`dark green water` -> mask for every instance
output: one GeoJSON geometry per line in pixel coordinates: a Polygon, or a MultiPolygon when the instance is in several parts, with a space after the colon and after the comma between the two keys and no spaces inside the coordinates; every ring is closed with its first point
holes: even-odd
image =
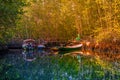
{"type": "Polygon", "coordinates": [[[120,61],[118,60],[112,61],[108,61],[104,59],[102,59],[98,57],[83,56],[79,55],[74,55],[73,57],[72,53],[67,55],[60,55],[56,54],[56,55],[51,54],[50,56],[50,52],[32,51],[28,52],[19,50],[14,50],[5,55],[2,55],[2,57],[0,60],[0,80],[120,80],[120,61]]]}

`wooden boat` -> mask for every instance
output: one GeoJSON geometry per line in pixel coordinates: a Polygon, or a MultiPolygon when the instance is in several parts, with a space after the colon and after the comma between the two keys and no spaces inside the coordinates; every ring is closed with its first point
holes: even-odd
{"type": "Polygon", "coordinates": [[[59,50],[59,47],[53,47],[49,49],[51,49],[51,50],[56,52],[57,51],[59,50]]]}
{"type": "Polygon", "coordinates": [[[45,47],[45,45],[41,44],[40,44],[36,47],[38,47],[38,50],[44,49],[45,47]]]}
{"type": "Polygon", "coordinates": [[[70,51],[77,50],[81,49],[81,48],[83,44],[79,44],[71,46],[61,47],[60,46],[59,51],[70,51]]]}
{"type": "Polygon", "coordinates": [[[27,39],[23,41],[23,43],[22,48],[26,50],[30,50],[35,49],[36,45],[35,44],[35,40],[31,39],[27,39]]]}

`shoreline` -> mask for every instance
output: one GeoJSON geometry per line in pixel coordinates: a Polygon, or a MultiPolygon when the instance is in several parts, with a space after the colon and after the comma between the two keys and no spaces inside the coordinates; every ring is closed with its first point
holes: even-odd
{"type": "MultiPolygon", "coordinates": [[[[84,51],[88,50],[98,52],[103,52],[116,53],[120,53],[120,48],[119,43],[104,43],[106,42],[97,43],[90,41],[92,42],[83,40],[80,42],[78,42],[83,44],[83,46],[81,50],[84,51]]],[[[11,43],[7,44],[9,43],[5,44],[0,44],[0,51],[4,51],[10,49],[22,49],[22,43],[17,43],[19,42],[13,44],[11,43]]],[[[45,46],[47,47],[60,46],[61,44],[65,46],[64,44],[67,44],[71,42],[62,43],[58,42],[60,43],[56,42],[53,43],[51,42],[47,43],[45,46]]]]}

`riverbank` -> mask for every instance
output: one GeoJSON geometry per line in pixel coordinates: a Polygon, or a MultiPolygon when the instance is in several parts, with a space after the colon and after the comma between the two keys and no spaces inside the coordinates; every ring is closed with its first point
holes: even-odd
{"type": "MultiPolygon", "coordinates": [[[[119,43],[110,43],[102,42],[98,43],[91,41],[87,41],[83,40],[77,43],[82,43],[83,44],[82,49],[82,51],[91,50],[91,51],[100,52],[105,52],[108,53],[106,52],[113,53],[120,53],[120,48],[119,43]]],[[[0,44],[0,51],[4,51],[10,49],[22,49],[22,42],[18,43],[20,42],[14,42],[14,43],[0,44]]],[[[51,41],[53,42],[46,42],[48,43],[44,45],[48,48],[49,46],[49,48],[55,46],[62,46],[60,45],[65,46],[73,42],[55,42],[51,41]]]]}
{"type": "Polygon", "coordinates": [[[118,43],[108,43],[102,42],[98,43],[92,42],[82,42],[83,44],[82,50],[89,50],[97,52],[101,52],[112,53],[120,53],[120,47],[118,43]]]}

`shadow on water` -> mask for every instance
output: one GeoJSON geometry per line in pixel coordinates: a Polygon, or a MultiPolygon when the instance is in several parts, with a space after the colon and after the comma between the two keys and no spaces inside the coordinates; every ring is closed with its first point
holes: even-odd
{"type": "Polygon", "coordinates": [[[120,80],[120,60],[117,59],[112,61],[107,59],[102,59],[102,57],[96,53],[86,52],[77,51],[68,53],[63,55],[59,54],[55,54],[59,52],[57,52],[55,53],[48,50],[41,50],[37,51],[35,50],[25,51],[19,50],[9,51],[10,54],[5,55],[4,58],[0,59],[0,80],[120,80]],[[92,55],[94,54],[95,56],[92,55]]]}

